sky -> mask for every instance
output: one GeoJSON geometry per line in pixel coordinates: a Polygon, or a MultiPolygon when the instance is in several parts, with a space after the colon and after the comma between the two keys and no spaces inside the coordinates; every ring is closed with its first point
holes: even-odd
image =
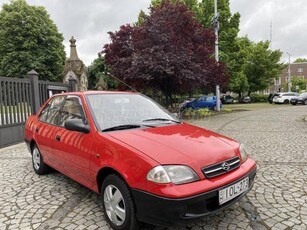
{"type": "MultiPolygon", "coordinates": [[[[27,0],[27,4],[44,6],[57,26],[59,32],[63,34],[66,56],[70,55],[69,39],[73,36],[77,40],[76,44],[79,58],[87,65],[91,64],[106,43],[110,43],[108,32],[113,32],[118,31],[121,25],[136,22],[140,10],[147,12],[150,5],[151,0],[27,0]]],[[[239,12],[241,16],[240,25],[240,36],[247,36],[251,40],[257,42],[264,40],[271,40],[271,49],[275,50],[279,50],[284,53],[280,62],[288,63],[290,56],[290,63],[299,58],[307,58],[307,7],[306,0],[297,0],[293,1],[285,0],[259,0],[255,1],[247,0],[230,0],[230,8],[232,13],[239,12]]],[[[9,0],[0,0],[0,7],[4,3],[9,3],[9,0]]]]}

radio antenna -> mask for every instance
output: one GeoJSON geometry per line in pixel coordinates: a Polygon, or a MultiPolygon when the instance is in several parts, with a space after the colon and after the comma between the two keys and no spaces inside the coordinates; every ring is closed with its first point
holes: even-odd
{"type": "Polygon", "coordinates": [[[114,76],[114,75],[109,72],[105,72],[107,75],[113,78],[122,83],[126,86],[128,87],[133,91],[138,93],[138,91],[131,86],[126,83],[118,78],[114,76]]]}

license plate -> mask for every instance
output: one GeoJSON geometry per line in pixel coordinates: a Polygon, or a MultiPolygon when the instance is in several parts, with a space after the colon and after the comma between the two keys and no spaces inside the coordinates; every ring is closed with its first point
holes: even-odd
{"type": "Polygon", "coordinates": [[[230,200],[238,196],[247,190],[248,190],[249,186],[249,177],[246,178],[232,185],[225,188],[226,189],[219,190],[219,204],[221,205],[230,200]]]}

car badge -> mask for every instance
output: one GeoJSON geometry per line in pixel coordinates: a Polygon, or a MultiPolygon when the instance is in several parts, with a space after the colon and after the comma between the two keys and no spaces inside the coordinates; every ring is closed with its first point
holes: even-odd
{"type": "Polygon", "coordinates": [[[230,165],[226,162],[224,162],[224,164],[223,162],[221,166],[224,171],[229,171],[230,167],[230,165]]]}

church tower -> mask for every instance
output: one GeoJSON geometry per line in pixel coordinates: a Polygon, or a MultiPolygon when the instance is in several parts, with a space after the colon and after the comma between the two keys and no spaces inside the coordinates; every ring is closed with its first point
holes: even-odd
{"type": "Polygon", "coordinates": [[[86,91],[88,86],[88,78],[86,74],[86,68],[83,62],[79,58],[77,52],[76,45],[76,41],[73,36],[72,36],[70,40],[70,56],[66,61],[64,69],[62,76],[63,76],[63,81],[64,83],[68,83],[71,78],[75,79],[77,83],[77,91],[86,91]]]}

